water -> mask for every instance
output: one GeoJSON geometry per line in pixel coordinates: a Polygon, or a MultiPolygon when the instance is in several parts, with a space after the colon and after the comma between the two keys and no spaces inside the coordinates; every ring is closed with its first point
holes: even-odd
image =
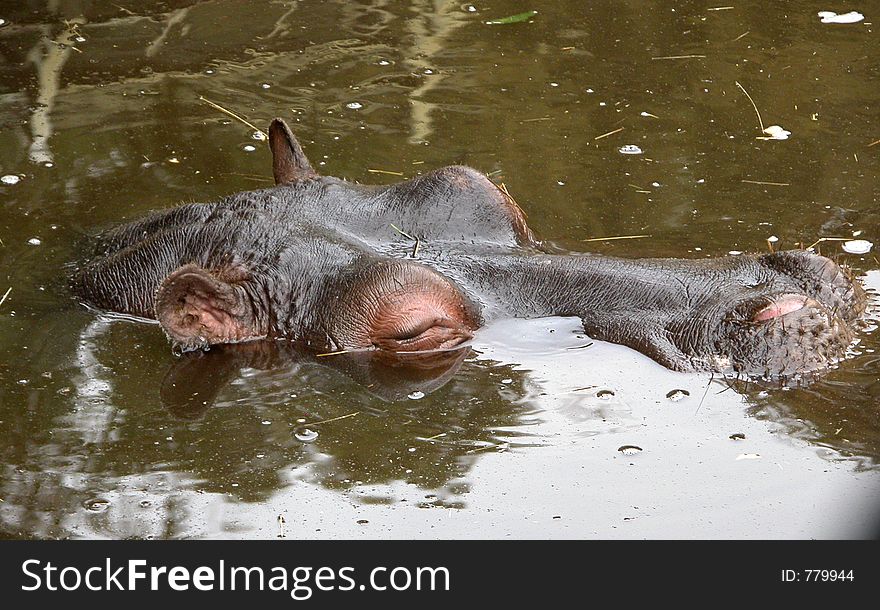
{"type": "MultiPolygon", "coordinates": [[[[876,14],[854,24],[821,24],[815,2],[780,7],[749,1],[721,11],[686,2],[647,11],[641,1],[543,3],[527,22],[485,25],[533,8],[520,3],[254,2],[219,1],[163,3],[3,3],[0,49],[6,61],[0,75],[0,291],[0,535],[33,537],[277,537],[280,514],[294,537],[812,537],[865,535],[878,503],[880,440],[878,334],[865,332],[853,358],[813,384],[783,388],[671,373],[625,348],[587,341],[572,320],[510,322],[484,330],[444,385],[392,378],[372,387],[343,366],[289,356],[237,358],[214,350],[202,360],[175,358],[157,327],[97,315],[69,298],[63,278],[87,250],[88,236],[153,209],[271,185],[270,155],[259,133],[275,115],[288,120],[319,171],[366,183],[396,180],[453,162],[473,165],[506,185],[541,236],[563,247],[618,255],[703,257],[809,245],[824,237],[878,241],[876,113],[876,14]],[[785,141],[761,139],[772,124],[792,133],[785,141]],[[244,125],[199,98],[239,114],[255,127],[244,125]],[[321,433],[308,443],[296,438],[301,428],[321,433]],[[618,447],[642,447],[637,456],[623,456],[618,447]],[[598,237],[649,237],[584,242],[598,237]]],[[[880,287],[877,253],[849,254],[831,240],[816,245],[880,287]]]]}

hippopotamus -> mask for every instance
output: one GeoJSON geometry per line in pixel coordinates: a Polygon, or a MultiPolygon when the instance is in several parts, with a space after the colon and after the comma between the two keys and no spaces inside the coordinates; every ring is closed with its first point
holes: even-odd
{"type": "Polygon", "coordinates": [[[694,260],[671,258],[632,259],[560,250],[539,240],[527,224],[524,212],[507,192],[477,170],[463,166],[447,166],[392,185],[364,185],[317,173],[285,121],[275,118],[268,129],[275,187],[237,193],[211,203],[189,203],[158,212],[100,235],[94,258],[79,266],[70,283],[77,296],[99,309],[155,320],[178,351],[263,339],[288,341],[322,354],[374,349],[391,353],[451,350],[467,342],[484,323],[504,317],[578,316],[590,338],[625,345],[676,371],[709,371],[763,377],[789,376],[824,370],[844,357],[856,334],[856,323],[866,307],[866,294],[857,281],[833,261],[802,249],[694,260]]]}

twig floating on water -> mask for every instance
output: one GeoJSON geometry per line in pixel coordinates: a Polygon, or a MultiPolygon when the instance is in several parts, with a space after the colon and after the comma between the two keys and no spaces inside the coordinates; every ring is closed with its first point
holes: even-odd
{"type": "Polygon", "coordinates": [[[652,235],[645,234],[643,235],[635,235],[615,236],[607,237],[593,238],[581,240],[583,242],[607,241],[620,240],[630,239],[647,238],[652,237],[652,235]]]}
{"type": "Polygon", "coordinates": [[[735,83],[742,91],[750,101],[756,113],[758,119],[761,132],[763,133],[765,130],[761,116],[755,103],[751,96],[739,82],[735,80],[735,83]]]}
{"type": "Polygon", "coordinates": [[[4,303],[10,293],[11,293],[12,287],[9,287],[0,300],[0,307],[4,303]]]}
{"type": "Polygon", "coordinates": [[[303,425],[310,426],[314,426],[346,419],[357,415],[361,412],[355,412],[348,414],[334,418],[319,421],[311,423],[305,424],[303,425]]]}
{"type": "Polygon", "coordinates": [[[742,179],[741,182],[751,184],[763,185],[780,186],[790,186],[790,183],[773,182],[765,181],[758,181],[742,179]]]}
{"type": "Polygon", "coordinates": [[[819,239],[811,245],[804,249],[809,250],[821,243],[829,241],[850,241],[852,238],[838,237],[824,237],[819,239]]]}
{"type": "Polygon", "coordinates": [[[679,59],[702,58],[706,58],[706,55],[691,54],[693,55],[684,55],[664,56],[652,57],[651,60],[674,60],[679,59]]]}
{"type": "Polygon", "coordinates": [[[199,96],[199,100],[204,102],[216,109],[239,121],[259,133],[264,139],[268,139],[268,135],[260,129],[255,126],[239,115],[223,107],[216,103],[209,100],[203,96],[199,96]]]}
{"type": "Polygon", "coordinates": [[[403,176],[405,175],[401,172],[392,171],[377,169],[368,169],[367,171],[371,173],[385,174],[397,176],[403,176]]]}
{"type": "Polygon", "coordinates": [[[604,138],[622,131],[626,128],[624,127],[620,127],[620,128],[593,138],[595,140],[593,141],[598,140],[604,138]]]}
{"type": "Polygon", "coordinates": [[[730,42],[734,42],[739,40],[743,38],[751,32],[749,31],[747,31],[745,32],[737,37],[730,42]]]}

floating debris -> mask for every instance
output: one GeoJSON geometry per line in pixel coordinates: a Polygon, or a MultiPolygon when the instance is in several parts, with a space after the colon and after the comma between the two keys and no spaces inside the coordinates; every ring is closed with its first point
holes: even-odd
{"type": "Polygon", "coordinates": [[[425,395],[423,392],[419,391],[414,391],[408,395],[408,398],[414,400],[418,400],[424,397],[425,395]]]}
{"type": "Polygon", "coordinates": [[[261,86],[264,89],[268,89],[272,86],[268,83],[261,83],[260,87],[261,86]]]}
{"type": "Polygon", "coordinates": [[[772,125],[763,129],[763,133],[767,134],[767,136],[760,139],[784,140],[788,139],[792,132],[786,130],[778,125],[772,125]]]}
{"type": "Polygon", "coordinates": [[[495,20],[486,21],[485,24],[490,25],[503,25],[524,22],[538,14],[538,11],[534,10],[529,11],[513,15],[503,18],[495,20]]]}
{"type": "Polygon", "coordinates": [[[306,443],[310,443],[314,441],[318,438],[318,432],[307,427],[301,427],[296,429],[294,433],[294,437],[301,442],[306,443]]]}
{"type": "Polygon", "coordinates": [[[638,155],[643,154],[643,150],[639,146],[632,144],[621,146],[618,150],[619,153],[627,155],[638,155]]]}
{"type": "Polygon", "coordinates": [[[254,152],[256,149],[256,147],[252,145],[248,144],[243,146],[242,149],[247,152],[254,152]]]}
{"type": "Polygon", "coordinates": [[[666,398],[673,402],[678,402],[691,394],[687,390],[679,389],[674,389],[666,394],[666,398]]]}
{"type": "Polygon", "coordinates": [[[848,24],[860,22],[864,19],[864,15],[856,11],[852,11],[848,13],[838,14],[832,11],[821,11],[816,14],[820,17],[821,23],[838,24],[848,24]]]}
{"type": "Polygon", "coordinates": [[[761,458],[760,454],[754,453],[749,453],[745,454],[740,454],[736,459],[737,461],[742,460],[750,460],[759,459],[761,458]]]}
{"type": "Polygon", "coordinates": [[[346,108],[357,110],[363,108],[363,104],[359,102],[355,101],[347,104],[346,103],[346,108]]]}
{"type": "Polygon", "coordinates": [[[13,174],[3,175],[5,176],[0,177],[0,182],[7,185],[14,185],[21,181],[21,177],[13,174]]]}
{"type": "Polygon", "coordinates": [[[90,512],[94,512],[98,513],[103,512],[108,508],[110,504],[109,500],[101,498],[92,498],[83,502],[83,507],[90,512]]]}
{"type": "Polygon", "coordinates": [[[258,131],[254,131],[251,135],[251,138],[258,141],[263,141],[267,140],[267,136],[264,132],[257,130],[258,131]]]}
{"type": "Polygon", "coordinates": [[[732,440],[745,440],[746,436],[742,433],[734,433],[728,437],[732,440]]]}
{"type": "Polygon", "coordinates": [[[845,252],[852,254],[866,254],[870,252],[874,244],[868,240],[858,239],[844,242],[842,247],[845,252]]]}
{"type": "Polygon", "coordinates": [[[27,243],[30,245],[37,246],[41,245],[41,243],[42,243],[40,239],[36,237],[32,237],[34,238],[29,239],[27,243]]]}
{"type": "Polygon", "coordinates": [[[643,451],[643,448],[633,445],[624,445],[618,448],[618,452],[628,456],[637,454],[643,451]]]}
{"type": "Polygon", "coordinates": [[[615,393],[611,390],[601,390],[595,395],[599,398],[605,400],[610,400],[610,398],[615,396],[615,393]]]}

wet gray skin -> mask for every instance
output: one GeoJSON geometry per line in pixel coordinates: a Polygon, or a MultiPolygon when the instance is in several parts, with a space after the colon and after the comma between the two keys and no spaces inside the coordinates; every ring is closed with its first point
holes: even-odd
{"type": "Polygon", "coordinates": [[[730,372],[771,377],[816,372],[840,361],[854,337],[852,326],[868,304],[864,289],[831,260],[801,250],[693,261],[674,259],[629,260],[598,255],[547,254],[532,234],[518,205],[489,179],[472,168],[452,165],[392,186],[368,187],[318,175],[286,123],[276,118],[268,129],[276,187],[235,194],[214,204],[191,204],[158,213],[107,233],[101,240],[98,257],[78,271],[72,281],[73,290],[93,306],[119,313],[157,319],[175,346],[185,351],[221,344],[266,339],[287,339],[323,351],[374,349],[396,352],[424,352],[454,348],[467,341],[482,323],[504,317],[578,316],[590,337],[633,347],[674,370],[730,372]]]}
{"type": "MultiPolygon", "coordinates": [[[[864,23],[822,25],[814,12],[830,7],[756,2],[645,7],[643,0],[523,4],[442,2],[209,0],[69,2],[34,1],[0,6],[0,159],[0,192],[0,537],[540,538],[823,537],[871,535],[880,498],[880,385],[876,249],[859,256],[822,237],[878,241],[876,98],[876,16],[863,5],[864,23]],[[422,266],[462,292],[479,326],[459,350],[432,352],[431,358],[376,348],[323,357],[321,324],[311,347],[286,340],[246,341],[173,355],[160,326],[81,306],[67,284],[78,268],[97,260],[95,237],[182,203],[219,201],[240,192],[293,193],[299,186],[274,187],[268,145],[254,136],[278,115],[290,125],[322,180],[337,176],[363,197],[450,166],[470,166],[514,196],[540,244],[512,243],[497,211],[446,241],[426,234],[444,228],[426,213],[356,222],[350,206],[312,219],[287,209],[304,234],[340,254],[324,263],[338,270],[344,258],[422,266]],[[476,264],[504,265],[504,273],[578,252],[577,267],[601,260],[617,279],[601,301],[638,292],[618,278],[652,279],[649,260],[686,259],[683,277],[699,281],[695,266],[731,265],[735,276],[697,294],[729,312],[751,284],[764,272],[771,283],[754,293],[802,294],[802,282],[784,279],[793,269],[768,266],[770,250],[802,251],[810,245],[868,288],[869,303],[846,358],[808,378],[760,382],[743,375],[674,372],[652,360],[682,347],[650,354],[588,337],[580,317],[519,319],[583,302],[594,282],[577,285],[570,303],[537,301],[555,291],[496,281],[476,264]],[[763,140],[755,109],[736,83],[747,89],[764,121],[792,132],[788,140],[763,140]],[[540,11],[527,22],[499,26],[484,23],[531,9],[540,11]],[[232,118],[199,97],[237,114],[256,127],[232,118]]],[[[646,321],[695,323],[668,281],[668,304],[625,336],[661,337],[646,321]]],[[[730,325],[744,349],[712,351],[755,358],[753,333],[777,324],[730,325]]],[[[260,231],[247,226],[223,237],[241,245],[260,231]]],[[[612,321],[590,312],[614,341],[612,321]]]]}

